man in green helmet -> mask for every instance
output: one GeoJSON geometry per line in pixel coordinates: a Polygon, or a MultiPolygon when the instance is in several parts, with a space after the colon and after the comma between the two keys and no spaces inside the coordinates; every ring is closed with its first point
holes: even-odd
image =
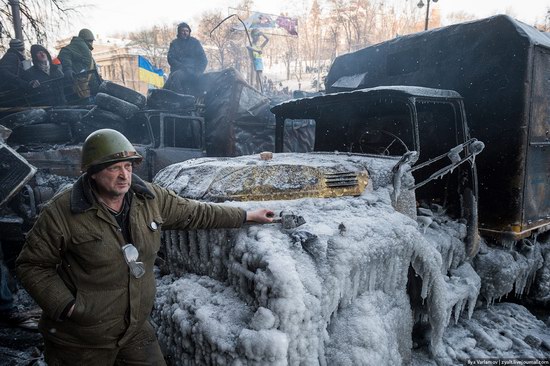
{"type": "Polygon", "coordinates": [[[270,223],[273,212],[266,209],[247,211],[239,208],[184,199],[173,192],[142,180],[132,173],[133,166],[143,159],[129,141],[119,132],[108,129],[94,131],[85,141],[82,150],[82,168],[84,172],[71,188],[55,196],[43,209],[36,223],[30,232],[16,263],[17,273],[23,285],[44,311],[39,326],[45,341],[45,360],[50,365],[107,365],[122,364],[165,365],[153,328],[148,320],[155,298],[154,262],[160,246],[161,229],[176,229],[185,230],[240,227],[246,222],[270,223]]]}
{"type": "Polygon", "coordinates": [[[71,87],[73,95],[68,95],[68,100],[76,101],[80,104],[87,104],[91,102],[91,97],[95,92],[101,81],[97,72],[97,67],[92,55],[93,45],[95,38],[92,32],[88,29],[80,29],[78,36],[72,38],[69,44],[60,50],[58,57],[61,63],[63,73],[71,87]]]}

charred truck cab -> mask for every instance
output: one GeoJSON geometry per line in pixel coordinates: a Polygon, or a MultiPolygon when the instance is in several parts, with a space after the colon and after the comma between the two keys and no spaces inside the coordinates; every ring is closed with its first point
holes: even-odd
{"type": "MultiPolygon", "coordinates": [[[[367,154],[382,157],[401,157],[394,168],[394,195],[399,191],[415,191],[409,196],[414,207],[420,204],[437,205],[446,208],[451,215],[466,219],[468,223],[467,254],[474,257],[479,247],[477,232],[477,187],[475,157],[483,148],[483,143],[470,138],[462,97],[456,91],[417,87],[389,86],[343,92],[289,101],[273,107],[272,111],[276,116],[276,152],[282,152],[284,144],[284,127],[290,120],[315,120],[315,137],[314,152],[338,152],[348,154],[367,154]],[[402,187],[400,181],[402,169],[410,169],[415,179],[414,186],[402,187]]],[[[403,204],[396,201],[395,208],[400,210],[403,204]]]]}

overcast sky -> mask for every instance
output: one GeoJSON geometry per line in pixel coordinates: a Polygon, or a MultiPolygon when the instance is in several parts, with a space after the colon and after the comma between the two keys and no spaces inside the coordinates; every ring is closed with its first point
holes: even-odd
{"type": "MultiPolygon", "coordinates": [[[[186,21],[190,23],[192,27],[197,25],[197,19],[204,12],[208,10],[221,9],[223,14],[229,14],[229,8],[239,3],[241,1],[227,0],[185,0],[181,1],[165,0],[157,0],[149,2],[138,2],[134,0],[74,0],[90,5],[81,11],[84,15],[79,19],[74,19],[70,27],[64,30],[62,36],[71,36],[81,28],[88,27],[101,36],[106,36],[114,32],[131,31],[157,24],[171,24],[175,22],[186,21]]],[[[483,17],[506,12],[529,24],[543,20],[547,10],[550,6],[550,0],[440,0],[431,5],[439,8],[443,17],[450,12],[465,11],[483,17]]],[[[278,14],[283,11],[290,16],[303,13],[309,6],[311,0],[255,0],[253,9],[257,11],[278,14]]],[[[412,1],[417,4],[418,0],[393,0],[397,1],[412,1]]]]}

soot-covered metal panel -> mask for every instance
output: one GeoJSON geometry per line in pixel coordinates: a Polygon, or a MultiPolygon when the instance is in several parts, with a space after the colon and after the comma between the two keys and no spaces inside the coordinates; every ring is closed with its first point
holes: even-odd
{"type": "Polygon", "coordinates": [[[550,38],[544,33],[504,15],[500,15],[482,20],[460,24],[397,38],[336,58],[327,77],[327,91],[334,92],[344,90],[333,86],[339,79],[352,75],[365,74],[360,88],[382,85],[406,85],[457,90],[463,97],[471,135],[485,143],[486,148],[477,160],[480,196],[479,201],[481,228],[507,231],[523,224],[524,199],[523,193],[526,176],[527,135],[529,126],[529,100],[533,81],[532,66],[533,47],[537,45],[544,48],[550,48],[550,38]]]}

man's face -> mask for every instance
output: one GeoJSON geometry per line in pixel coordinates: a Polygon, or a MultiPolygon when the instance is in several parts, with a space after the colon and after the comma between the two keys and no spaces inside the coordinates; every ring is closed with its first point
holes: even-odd
{"type": "Polygon", "coordinates": [[[178,29],[178,34],[179,38],[188,39],[190,37],[190,33],[191,33],[189,29],[185,27],[182,27],[178,29]]]}
{"type": "Polygon", "coordinates": [[[111,165],[95,174],[91,175],[91,178],[96,182],[99,195],[100,194],[107,195],[113,198],[119,197],[125,195],[130,188],[132,177],[132,163],[129,161],[123,161],[111,165]]]}
{"type": "Polygon", "coordinates": [[[46,52],[42,51],[38,51],[36,55],[37,59],[42,62],[44,62],[48,60],[46,52]]]}

